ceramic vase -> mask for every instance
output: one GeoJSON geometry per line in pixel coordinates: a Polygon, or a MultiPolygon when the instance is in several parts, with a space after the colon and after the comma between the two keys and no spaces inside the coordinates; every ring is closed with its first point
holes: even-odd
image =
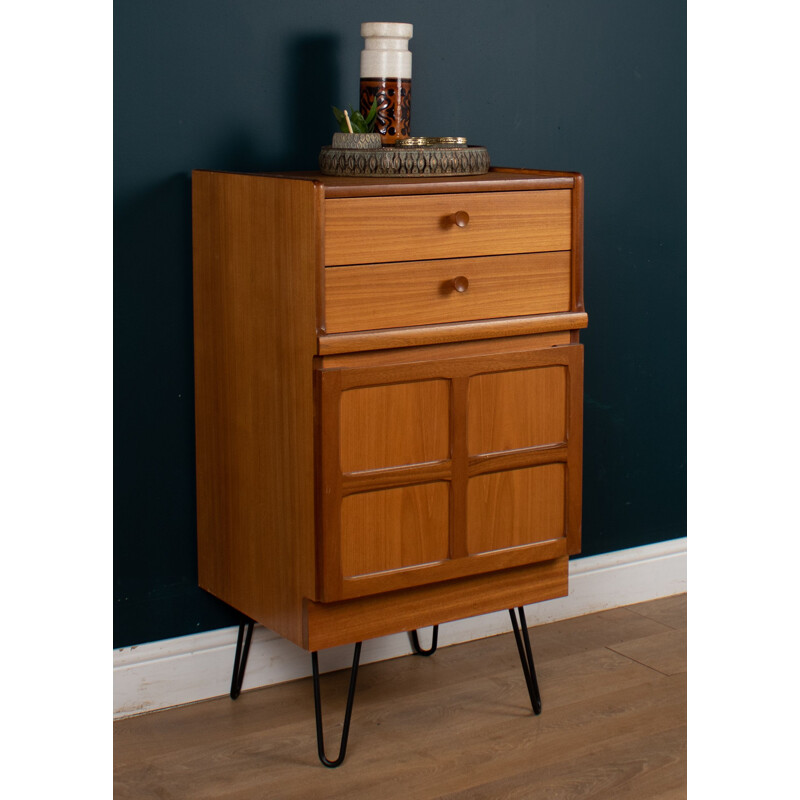
{"type": "Polygon", "coordinates": [[[399,138],[410,137],[412,57],[407,45],[413,34],[413,25],[408,23],[369,22],[361,24],[361,35],[365,40],[360,63],[360,111],[366,117],[376,96],[378,100],[377,116],[374,130],[380,134],[384,145],[393,143],[399,138]]]}

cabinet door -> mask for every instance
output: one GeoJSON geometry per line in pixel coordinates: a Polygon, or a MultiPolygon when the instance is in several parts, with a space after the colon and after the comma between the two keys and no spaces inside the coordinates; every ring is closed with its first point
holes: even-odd
{"type": "Polygon", "coordinates": [[[328,602],[533,563],[580,551],[582,346],[573,345],[494,352],[488,343],[483,353],[431,359],[430,349],[419,361],[393,361],[393,355],[376,356],[367,364],[357,358],[340,357],[336,368],[317,369],[319,454],[317,475],[318,519],[318,599],[328,602]]]}

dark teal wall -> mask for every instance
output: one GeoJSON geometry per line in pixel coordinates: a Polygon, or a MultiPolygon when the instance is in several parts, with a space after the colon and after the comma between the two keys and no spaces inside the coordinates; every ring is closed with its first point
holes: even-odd
{"type": "Polygon", "coordinates": [[[330,106],[357,103],[361,21],[405,21],[414,23],[412,129],[416,135],[462,135],[487,147],[496,165],[581,171],[586,178],[585,289],[590,326],[586,333],[584,505],[584,556],[685,536],[686,528],[686,295],[686,9],[673,0],[494,0],[407,0],[403,3],[248,0],[117,0],[114,11],[115,395],[115,646],[119,647],[216,628],[236,622],[232,611],[196,587],[191,278],[190,169],[262,171],[316,168],[317,153],[334,129],[330,106]]]}

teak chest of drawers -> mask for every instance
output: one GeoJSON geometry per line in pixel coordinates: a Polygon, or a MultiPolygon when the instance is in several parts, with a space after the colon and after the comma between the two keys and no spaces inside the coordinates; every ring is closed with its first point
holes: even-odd
{"type": "Polygon", "coordinates": [[[310,651],[566,595],[568,555],[579,552],[581,516],[582,351],[577,332],[587,324],[582,297],[583,177],[573,173],[495,169],[479,177],[367,179],[329,177],[314,173],[251,175],[197,171],[193,173],[194,300],[199,584],[249,617],[310,651]]]}

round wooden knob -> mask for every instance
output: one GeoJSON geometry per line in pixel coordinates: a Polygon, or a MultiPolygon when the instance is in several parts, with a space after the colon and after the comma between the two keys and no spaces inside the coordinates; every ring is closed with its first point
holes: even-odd
{"type": "Polygon", "coordinates": [[[465,211],[462,210],[455,213],[454,218],[455,225],[461,228],[467,227],[469,220],[469,214],[465,211]]]}
{"type": "Polygon", "coordinates": [[[467,277],[463,276],[458,276],[453,279],[453,286],[456,291],[460,293],[466,292],[469,286],[469,281],[467,277]]]}

